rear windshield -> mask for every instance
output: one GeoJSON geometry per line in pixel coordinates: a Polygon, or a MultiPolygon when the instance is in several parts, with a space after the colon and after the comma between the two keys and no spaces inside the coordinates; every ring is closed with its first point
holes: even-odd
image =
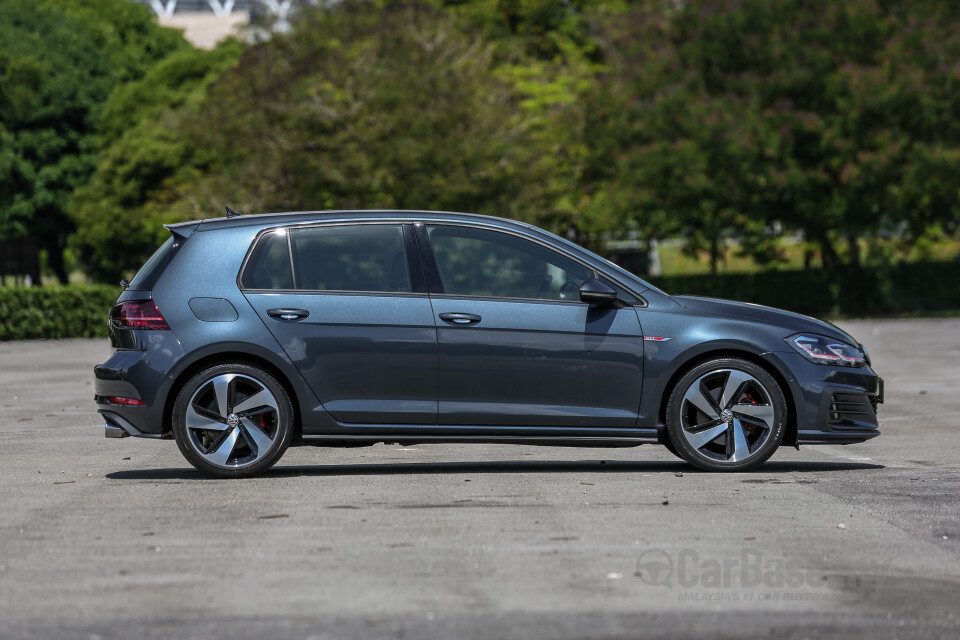
{"type": "Polygon", "coordinates": [[[174,241],[174,236],[171,235],[156,251],[146,263],[141,268],[130,283],[127,288],[131,290],[147,290],[151,289],[180,245],[174,241]]]}

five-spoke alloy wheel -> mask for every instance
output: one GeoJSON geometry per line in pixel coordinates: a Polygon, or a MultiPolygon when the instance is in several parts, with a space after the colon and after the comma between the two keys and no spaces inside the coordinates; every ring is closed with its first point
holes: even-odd
{"type": "Polygon", "coordinates": [[[700,469],[742,471],[756,467],[771,456],[783,439],[787,413],[784,395],[776,381],[766,370],[750,361],[737,358],[723,358],[704,363],[691,369],[678,382],[671,394],[667,409],[667,428],[670,441],[681,457],[700,469]]]}
{"type": "Polygon", "coordinates": [[[181,390],[173,409],[173,431],[180,450],[197,469],[206,474],[221,477],[238,477],[254,475],[272,466],[282,455],[289,445],[293,431],[293,410],[287,393],[275,378],[259,368],[239,363],[218,365],[201,372],[188,381],[181,390]]]}

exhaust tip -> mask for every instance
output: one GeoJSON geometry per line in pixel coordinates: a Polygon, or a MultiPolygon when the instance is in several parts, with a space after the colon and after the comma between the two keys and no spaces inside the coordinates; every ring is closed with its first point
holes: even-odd
{"type": "Polygon", "coordinates": [[[129,437],[130,434],[123,429],[109,422],[105,422],[105,438],[120,438],[129,437]]]}

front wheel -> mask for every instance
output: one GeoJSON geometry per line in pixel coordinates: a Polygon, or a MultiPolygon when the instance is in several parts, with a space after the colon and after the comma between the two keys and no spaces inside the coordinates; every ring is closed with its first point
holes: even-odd
{"type": "Polygon", "coordinates": [[[206,475],[226,478],[247,477],[265,471],[278,461],[289,445],[294,431],[293,409],[288,395],[282,385],[270,374],[256,367],[239,363],[215,365],[192,377],[180,391],[173,409],[173,434],[183,455],[193,466],[206,475]]]}
{"type": "Polygon", "coordinates": [[[777,382],[766,370],[750,361],[738,358],[721,358],[701,364],[688,371],[678,382],[671,393],[667,408],[667,430],[671,442],[681,457],[699,469],[713,471],[746,471],[756,467],[768,459],[782,442],[786,425],[787,409],[784,394],[777,382]]]}

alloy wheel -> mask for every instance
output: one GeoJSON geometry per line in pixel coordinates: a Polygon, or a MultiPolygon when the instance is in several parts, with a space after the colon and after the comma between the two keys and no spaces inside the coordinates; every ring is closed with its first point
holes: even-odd
{"type": "Polygon", "coordinates": [[[234,373],[225,373],[216,376],[201,384],[190,399],[185,412],[185,426],[190,446],[207,462],[217,467],[234,469],[253,465],[265,457],[276,440],[279,430],[279,404],[273,393],[261,382],[250,376],[234,373]]]}
{"type": "Polygon", "coordinates": [[[682,434],[690,448],[702,456],[716,463],[741,463],[762,451],[774,432],[777,417],[771,393],[761,381],[749,373],[734,369],[718,369],[699,376],[687,389],[682,399],[680,415],[682,434]]]}

